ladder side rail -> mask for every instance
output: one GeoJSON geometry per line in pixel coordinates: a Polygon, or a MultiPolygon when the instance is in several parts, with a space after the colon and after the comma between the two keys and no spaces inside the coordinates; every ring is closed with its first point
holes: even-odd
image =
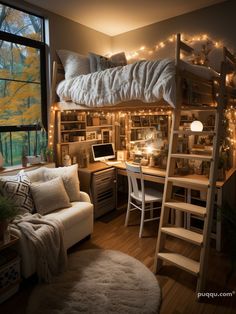
{"type": "Polygon", "coordinates": [[[171,199],[172,191],[172,183],[168,181],[169,176],[174,174],[175,165],[175,161],[171,157],[172,150],[176,151],[178,136],[174,131],[179,128],[180,118],[180,110],[182,98],[181,83],[181,78],[180,73],[176,65],[176,74],[175,78],[176,82],[176,107],[172,114],[172,121],[170,139],[168,151],[167,165],[165,181],[163,194],[163,198],[161,211],[159,227],[156,248],[155,252],[154,265],[154,273],[156,273],[161,266],[163,261],[158,258],[158,253],[163,249],[166,235],[161,233],[161,226],[165,225],[168,221],[169,217],[170,209],[165,207],[164,205],[166,201],[171,199]]]}
{"type": "Polygon", "coordinates": [[[214,162],[211,163],[209,179],[210,185],[207,195],[207,203],[206,210],[207,218],[205,221],[203,231],[203,241],[204,245],[200,257],[200,278],[197,284],[197,291],[200,292],[204,290],[206,281],[207,269],[209,253],[210,243],[210,236],[212,228],[212,223],[214,210],[215,198],[216,180],[217,182],[218,165],[220,144],[222,137],[222,130],[223,112],[225,104],[225,100],[226,64],[225,62],[222,62],[221,67],[221,74],[219,91],[218,104],[216,115],[215,124],[215,129],[216,135],[213,140],[213,158],[214,162]]]}

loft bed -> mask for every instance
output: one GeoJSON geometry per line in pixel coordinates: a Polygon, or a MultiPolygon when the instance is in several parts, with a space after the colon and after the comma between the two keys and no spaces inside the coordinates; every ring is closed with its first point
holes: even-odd
{"type": "Polygon", "coordinates": [[[175,60],[168,59],[151,61],[141,61],[126,66],[109,69],[102,71],[80,76],[69,80],[64,79],[65,74],[62,64],[55,62],[53,64],[52,97],[52,101],[53,107],[57,110],[101,110],[139,109],[153,107],[164,107],[175,108],[177,103],[177,98],[181,98],[181,104],[187,107],[199,105],[204,106],[216,106],[216,100],[219,90],[221,75],[212,69],[203,66],[191,64],[181,60],[181,54],[190,55],[194,55],[194,49],[189,46],[181,40],[180,34],[178,34],[176,40],[176,47],[175,60]],[[105,97],[105,101],[100,98],[101,94],[107,94],[103,91],[103,87],[112,92],[115,96],[105,97]],[[137,81],[142,84],[146,90],[132,90],[133,85],[138,85],[137,81]],[[124,82],[125,78],[127,84],[123,84],[124,89],[117,85],[119,81],[124,82]],[[107,86],[107,75],[112,84],[111,86],[107,86]],[[96,88],[98,92],[94,97],[90,97],[96,88]],[[128,80],[125,75],[136,79],[134,80],[128,80]],[[80,101],[80,95],[83,100],[88,98],[88,102],[80,101]],[[121,93],[116,98],[116,93],[120,92],[121,89],[121,93]],[[59,98],[56,94],[55,91],[59,92],[59,98]],[[81,83],[82,87],[77,84],[81,83]]]}
{"type": "MultiPolygon", "coordinates": [[[[220,140],[222,115],[223,109],[228,105],[227,101],[234,103],[235,97],[235,87],[226,85],[226,74],[235,70],[235,61],[233,56],[224,47],[224,59],[221,64],[221,74],[217,73],[213,70],[202,66],[195,66],[181,60],[181,52],[191,55],[194,52],[192,48],[181,41],[181,37],[178,33],[176,41],[176,53],[175,60],[170,61],[166,61],[172,70],[169,77],[165,77],[165,65],[162,73],[156,74],[158,83],[158,78],[167,79],[167,87],[161,81],[159,85],[160,89],[156,95],[156,99],[152,98],[150,102],[138,100],[131,97],[124,102],[118,101],[117,104],[112,101],[109,103],[100,103],[76,104],[70,96],[65,100],[70,100],[69,102],[53,100],[53,108],[56,110],[84,110],[125,109],[134,108],[134,110],[146,108],[167,106],[174,111],[172,123],[166,171],[165,183],[158,238],[155,256],[154,273],[161,267],[160,259],[171,263],[178,267],[198,276],[197,292],[203,290],[205,285],[207,259],[211,229],[211,223],[215,198],[215,184],[217,177],[217,169],[220,140]],[[180,109],[184,106],[187,110],[191,110],[193,106],[204,110],[213,107],[217,108],[215,120],[215,138],[213,142],[213,151],[211,156],[187,153],[178,153],[177,149],[178,143],[178,135],[181,134],[180,125],[180,109]],[[198,179],[187,178],[183,175],[175,176],[176,162],[177,158],[186,159],[209,160],[211,164],[207,190],[206,209],[187,202],[172,201],[172,186],[177,186],[201,191],[202,188],[206,189],[205,183],[198,179]],[[199,262],[194,261],[184,256],[174,253],[165,253],[164,243],[165,241],[161,234],[168,234],[172,236],[191,243],[199,245],[201,258],[199,262]],[[186,212],[197,215],[204,219],[204,224],[202,240],[199,240],[199,234],[182,228],[180,213],[186,212]],[[175,218],[178,228],[167,228],[170,209],[178,210],[175,218]],[[167,98],[168,92],[168,87],[171,95],[170,99],[167,98]],[[212,157],[212,160],[207,158],[212,157]]],[[[59,83],[58,78],[63,78],[62,67],[54,63],[53,88],[55,92],[57,84],[73,84],[74,79],[69,82],[65,82],[59,83]]],[[[153,76],[151,81],[154,88],[156,76],[153,76]]],[[[151,70],[156,64],[158,68],[158,62],[151,63],[151,70]]],[[[103,71],[110,74],[117,70],[108,70],[103,71]]],[[[88,79],[90,74],[82,76],[88,79]]],[[[98,77],[99,73],[90,75],[98,77]]],[[[195,133],[186,131],[189,135],[195,133]]],[[[132,69],[132,65],[126,66],[132,69]]]]}

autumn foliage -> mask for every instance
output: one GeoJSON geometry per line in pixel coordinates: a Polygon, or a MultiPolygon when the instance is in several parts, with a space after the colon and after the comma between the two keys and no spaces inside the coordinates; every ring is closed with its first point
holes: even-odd
{"type": "MultiPolygon", "coordinates": [[[[40,50],[24,43],[20,44],[9,34],[9,41],[0,38],[0,127],[5,126],[14,126],[41,125],[41,89],[40,66],[40,50]]],[[[40,42],[42,39],[42,19],[33,15],[20,11],[4,5],[0,4],[0,30],[6,33],[35,40],[40,42]]],[[[8,160],[9,150],[7,141],[9,137],[9,133],[0,133],[0,149],[8,160]]],[[[13,140],[22,147],[23,143],[26,139],[27,132],[14,132],[13,140]]],[[[30,141],[27,139],[28,143],[32,142],[32,135],[30,141]]],[[[14,148],[12,153],[14,154],[14,148]]]]}

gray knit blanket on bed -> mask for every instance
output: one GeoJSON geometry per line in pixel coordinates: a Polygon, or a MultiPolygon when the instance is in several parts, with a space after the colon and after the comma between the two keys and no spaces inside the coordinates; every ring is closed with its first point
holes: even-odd
{"type": "Polygon", "coordinates": [[[12,222],[10,226],[11,228],[20,230],[22,236],[29,245],[29,249],[33,249],[36,256],[36,270],[40,281],[51,282],[53,276],[58,274],[66,269],[67,263],[67,254],[65,249],[64,244],[63,236],[64,228],[62,224],[59,220],[46,218],[38,213],[32,215],[32,214],[27,213],[23,215],[18,215],[12,222]]]}

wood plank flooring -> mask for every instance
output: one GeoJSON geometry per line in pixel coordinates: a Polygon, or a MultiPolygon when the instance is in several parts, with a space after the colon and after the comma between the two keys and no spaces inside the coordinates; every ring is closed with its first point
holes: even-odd
{"type": "MultiPolygon", "coordinates": [[[[139,216],[134,211],[131,215],[129,228],[124,227],[125,213],[118,215],[109,215],[95,222],[94,232],[90,239],[81,242],[77,244],[69,250],[69,255],[79,250],[96,248],[118,250],[130,255],[134,257],[143,263],[152,271],[155,250],[158,222],[153,222],[145,223],[144,228],[143,238],[138,239],[139,223],[139,216]]],[[[236,313],[236,295],[231,296],[205,297],[199,303],[195,292],[196,282],[195,277],[173,266],[165,265],[156,276],[162,289],[162,297],[161,314],[220,314],[222,313],[227,314],[236,313]]],[[[207,292],[214,293],[223,293],[236,291],[236,275],[233,276],[226,285],[226,275],[230,266],[227,256],[223,253],[218,253],[215,250],[213,245],[210,253],[207,292]]],[[[7,314],[24,314],[27,306],[27,301],[32,290],[37,283],[36,277],[34,277],[29,280],[23,282],[19,292],[4,303],[0,305],[0,313],[7,314]]],[[[168,249],[174,248],[195,258],[199,253],[197,248],[193,245],[168,237],[167,241],[168,249]]]]}

